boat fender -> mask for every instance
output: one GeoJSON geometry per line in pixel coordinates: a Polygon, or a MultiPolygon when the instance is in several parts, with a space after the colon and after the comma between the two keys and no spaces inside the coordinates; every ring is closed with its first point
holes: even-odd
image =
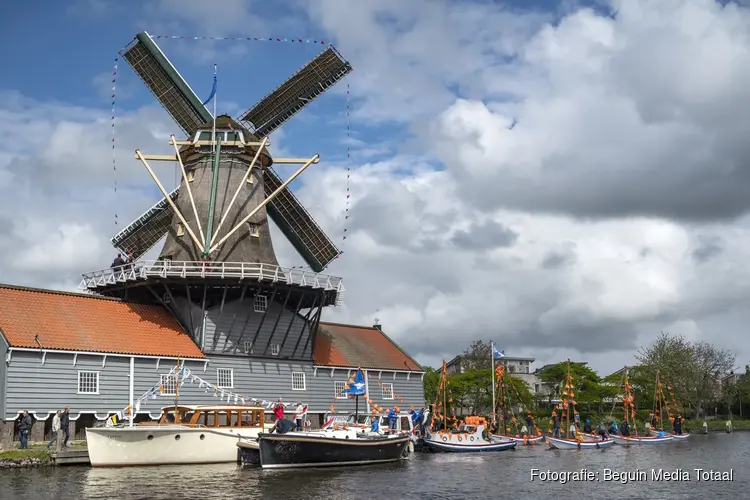
{"type": "Polygon", "coordinates": [[[448,439],[447,436],[443,436],[442,439],[443,442],[447,442],[448,439]]]}
{"type": "Polygon", "coordinates": [[[411,441],[409,441],[408,448],[409,453],[414,453],[414,443],[411,441]]]}
{"type": "Polygon", "coordinates": [[[459,442],[462,441],[462,437],[460,436],[461,435],[457,436],[457,439],[459,442]]]}

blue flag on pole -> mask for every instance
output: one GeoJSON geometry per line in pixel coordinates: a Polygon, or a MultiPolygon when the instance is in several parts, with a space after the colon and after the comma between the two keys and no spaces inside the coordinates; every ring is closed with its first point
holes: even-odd
{"type": "Polygon", "coordinates": [[[493,357],[495,360],[504,358],[505,356],[503,353],[499,351],[493,346],[493,357]]]}
{"type": "Polygon", "coordinates": [[[358,369],[351,383],[349,383],[347,389],[341,393],[347,394],[353,396],[357,396],[364,395],[366,387],[364,375],[361,369],[358,369]]]}
{"type": "Polygon", "coordinates": [[[204,106],[211,101],[214,97],[216,92],[217,86],[217,67],[218,66],[214,65],[214,73],[213,84],[211,92],[209,96],[206,101],[202,102],[204,106]]]}

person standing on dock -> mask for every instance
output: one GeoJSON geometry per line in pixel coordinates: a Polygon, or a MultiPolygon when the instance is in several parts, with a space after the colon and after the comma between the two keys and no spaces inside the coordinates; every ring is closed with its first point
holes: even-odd
{"type": "Polygon", "coordinates": [[[59,453],[61,450],[61,439],[62,437],[60,432],[61,430],[61,411],[57,410],[52,422],[51,438],[49,442],[46,447],[48,451],[53,443],[56,442],[56,451],[59,453]]]}
{"type": "Polygon", "coordinates": [[[69,413],[70,415],[70,407],[66,406],[60,420],[61,424],[61,428],[63,433],[63,437],[62,448],[67,448],[70,436],[69,437],[70,418],[69,413]]]}
{"type": "Polygon", "coordinates": [[[28,412],[29,411],[24,410],[20,421],[18,427],[18,435],[21,446],[21,449],[28,449],[28,439],[33,422],[31,417],[28,412]]]}

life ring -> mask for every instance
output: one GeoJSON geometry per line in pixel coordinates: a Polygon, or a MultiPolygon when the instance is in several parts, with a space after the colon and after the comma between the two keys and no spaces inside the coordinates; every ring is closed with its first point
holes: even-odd
{"type": "Polygon", "coordinates": [[[459,435],[458,434],[457,439],[459,442],[462,441],[462,437],[459,435]]]}
{"type": "Polygon", "coordinates": [[[442,439],[443,442],[447,442],[448,439],[447,436],[443,436],[442,439]]]}
{"type": "Polygon", "coordinates": [[[474,436],[470,436],[470,441],[474,441],[474,436]]]}

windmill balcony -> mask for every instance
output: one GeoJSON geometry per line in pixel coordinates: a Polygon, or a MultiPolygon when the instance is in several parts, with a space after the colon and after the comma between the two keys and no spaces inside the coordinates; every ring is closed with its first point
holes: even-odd
{"type": "Polygon", "coordinates": [[[344,288],[342,278],[317,273],[297,268],[285,268],[270,264],[197,261],[160,261],[138,261],[121,266],[84,273],[79,289],[85,291],[106,294],[109,289],[125,287],[146,281],[175,279],[185,281],[226,283],[230,281],[235,282],[249,280],[326,291],[327,305],[341,306],[343,302],[344,288]]]}

